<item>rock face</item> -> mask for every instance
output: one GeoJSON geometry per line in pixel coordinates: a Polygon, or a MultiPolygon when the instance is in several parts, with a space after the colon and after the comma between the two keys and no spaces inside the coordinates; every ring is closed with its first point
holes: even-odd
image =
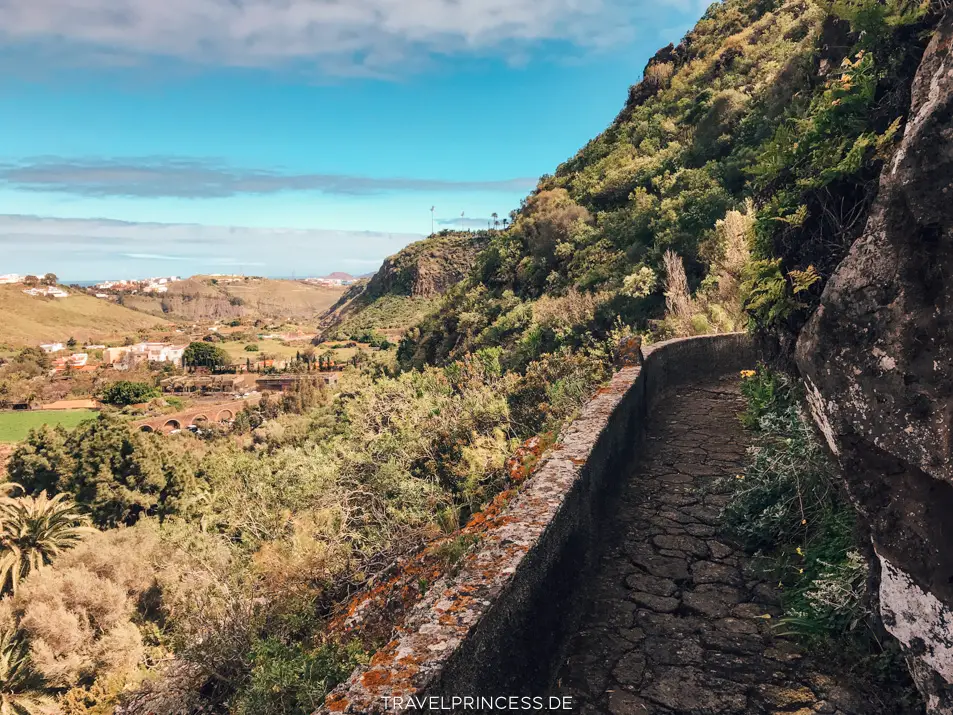
{"type": "Polygon", "coordinates": [[[387,294],[429,298],[443,293],[466,276],[474,264],[477,255],[487,242],[481,234],[452,234],[434,236],[409,245],[393,256],[386,258],[382,266],[367,284],[366,294],[374,298],[387,294]]]}
{"type": "Polygon", "coordinates": [[[912,103],[901,147],[882,175],[879,194],[862,237],[858,239],[825,288],[820,306],[799,337],[795,358],[805,382],[814,418],[843,465],[851,497],[870,526],[873,545],[881,563],[881,608],[886,626],[909,650],[914,675],[933,713],[953,713],[953,424],[953,104],[953,12],[947,12],[927,49],[912,88],[912,103]]]}
{"type": "Polygon", "coordinates": [[[487,234],[450,233],[435,235],[408,245],[392,256],[385,259],[380,269],[365,283],[355,284],[319,318],[319,330],[327,331],[353,318],[382,298],[400,298],[431,299],[444,293],[468,275],[475,263],[478,255],[487,245],[487,234]]]}

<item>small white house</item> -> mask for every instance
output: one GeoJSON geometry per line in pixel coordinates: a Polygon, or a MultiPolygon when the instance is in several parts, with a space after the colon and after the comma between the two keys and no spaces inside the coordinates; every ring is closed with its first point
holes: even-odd
{"type": "Polygon", "coordinates": [[[56,343],[42,344],[38,347],[45,352],[50,354],[62,351],[65,349],[64,343],[57,342],[56,343]]]}

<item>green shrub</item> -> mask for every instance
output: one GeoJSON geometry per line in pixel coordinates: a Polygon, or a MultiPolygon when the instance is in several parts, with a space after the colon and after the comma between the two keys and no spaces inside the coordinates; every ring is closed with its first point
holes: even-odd
{"type": "Polygon", "coordinates": [[[146,402],[161,395],[161,390],[147,383],[122,380],[108,385],[100,393],[100,400],[107,404],[118,406],[124,406],[146,402]]]}
{"type": "Polygon", "coordinates": [[[792,404],[795,398],[790,379],[782,373],[771,370],[763,365],[759,365],[756,370],[746,370],[742,372],[741,392],[746,399],[746,407],[740,416],[742,424],[749,429],[758,429],[761,418],[768,413],[780,413],[792,404]]]}
{"type": "Polygon", "coordinates": [[[834,470],[824,449],[814,435],[799,406],[793,405],[781,409],[777,399],[771,410],[764,413],[757,422],[760,432],[750,453],[749,462],[744,473],[722,481],[722,486],[729,486],[733,497],[723,513],[725,525],[750,550],[769,550],[784,544],[801,543],[817,524],[838,507],[836,490],[833,483],[834,470]]]}
{"type": "Polygon", "coordinates": [[[299,642],[287,645],[274,638],[268,638],[256,642],[251,653],[252,668],[249,680],[239,695],[232,711],[237,715],[309,715],[321,706],[326,695],[336,685],[346,679],[357,665],[367,661],[367,655],[356,641],[346,645],[329,642],[309,652],[299,642]]]}
{"type": "Polygon", "coordinates": [[[9,475],[30,494],[66,492],[89,510],[96,525],[104,528],[133,523],[143,516],[154,515],[162,517],[177,513],[183,498],[195,485],[195,465],[188,451],[180,447],[181,443],[138,431],[114,415],[103,413],[96,419],[87,421],[68,433],[61,428],[33,430],[14,452],[8,466],[9,475]]]}
{"type": "MultiPolygon", "coordinates": [[[[195,366],[213,368],[219,368],[230,363],[231,359],[226,351],[220,347],[211,343],[211,342],[191,342],[184,352],[183,359],[184,364],[188,366],[195,366]]],[[[213,337],[220,339],[220,336],[213,337]]]]}

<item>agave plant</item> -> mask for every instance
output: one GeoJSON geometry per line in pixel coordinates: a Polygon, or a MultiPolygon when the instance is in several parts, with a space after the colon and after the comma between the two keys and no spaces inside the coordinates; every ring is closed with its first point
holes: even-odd
{"type": "Polygon", "coordinates": [[[30,661],[28,646],[11,631],[5,629],[0,635],[0,715],[53,715],[59,711],[53,699],[43,691],[44,681],[34,670],[30,661]]]}
{"type": "Polygon", "coordinates": [[[76,505],[62,493],[51,498],[43,491],[37,496],[9,497],[0,498],[0,589],[16,592],[19,583],[30,573],[47,565],[59,554],[77,545],[86,533],[93,531],[87,516],[81,513],[76,505]]]}

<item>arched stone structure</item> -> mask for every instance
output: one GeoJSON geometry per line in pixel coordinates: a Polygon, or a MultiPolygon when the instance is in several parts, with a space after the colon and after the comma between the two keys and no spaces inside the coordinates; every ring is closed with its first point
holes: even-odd
{"type": "Polygon", "coordinates": [[[239,411],[243,410],[248,405],[257,403],[257,397],[216,404],[204,403],[187,410],[145,419],[135,422],[134,426],[143,431],[161,432],[166,433],[172,429],[181,429],[185,426],[195,427],[202,423],[209,425],[214,423],[227,424],[234,420],[239,411]]]}
{"type": "Polygon", "coordinates": [[[182,430],[182,425],[180,421],[176,419],[168,419],[163,426],[163,431],[167,433],[176,430],[182,430]]]}

